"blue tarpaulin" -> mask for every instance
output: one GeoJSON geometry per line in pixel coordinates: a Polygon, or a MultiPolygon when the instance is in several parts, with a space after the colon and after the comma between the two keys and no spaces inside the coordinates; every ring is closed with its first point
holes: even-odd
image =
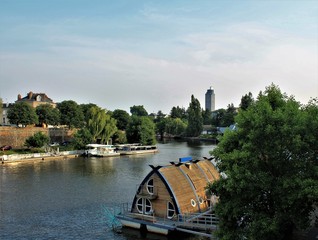
{"type": "Polygon", "coordinates": [[[179,162],[187,162],[192,160],[192,157],[190,156],[187,157],[179,158],[179,162]]]}

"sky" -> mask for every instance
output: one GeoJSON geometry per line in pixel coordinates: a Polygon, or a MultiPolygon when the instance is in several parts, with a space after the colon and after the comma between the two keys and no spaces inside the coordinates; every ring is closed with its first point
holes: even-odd
{"type": "Polygon", "coordinates": [[[273,83],[289,96],[293,95],[297,101],[306,104],[312,98],[318,97],[318,1],[304,0],[165,0],[158,1],[142,0],[0,0],[0,96],[4,102],[15,102],[19,93],[24,97],[29,92],[44,93],[55,102],[74,99],[78,104],[93,103],[108,110],[122,109],[128,112],[133,105],[143,105],[149,114],[161,111],[168,114],[173,106],[188,108],[192,95],[200,101],[201,107],[205,109],[205,93],[210,87],[214,88],[216,109],[225,108],[231,103],[238,107],[242,96],[251,92],[254,98],[273,83]]]}

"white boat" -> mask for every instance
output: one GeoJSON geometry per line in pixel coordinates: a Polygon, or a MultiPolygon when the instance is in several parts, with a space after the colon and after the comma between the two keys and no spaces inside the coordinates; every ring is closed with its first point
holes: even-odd
{"type": "Polygon", "coordinates": [[[131,144],[128,144],[124,145],[118,145],[116,146],[117,150],[117,152],[121,154],[122,155],[128,155],[141,154],[150,153],[154,153],[158,152],[158,149],[156,145],[149,145],[131,144]]]}
{"type": "Polygon", "coordinates": [[[85,155],[88,156],[104,157],[113,156],[118,156],[121,154],[115,150],[117,149],[112,145],[94,144],[89,144],[87,145],[86,146],[87,150],[85,150],[85,155]]]}

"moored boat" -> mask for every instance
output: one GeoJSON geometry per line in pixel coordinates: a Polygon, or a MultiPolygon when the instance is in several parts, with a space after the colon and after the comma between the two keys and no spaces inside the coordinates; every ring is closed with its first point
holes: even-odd
{"type": "Polygon", "coordinates": [[[87,146],[86,144],[87,151],[86,149],[84,155],[88,156],[103,157],[118,156],[121,154],[117,152],[115,147],[112,145],[94,144],[88,144],[87,146]]]}
{"type": "Polygon", "coordinates": [[[149,145],[131,144],[126,144],[124,145],[118,145],[116,146],[117,152],[121,154],[122,155],[128,155],[141,154],[150,153],[154,153],[158,152],[158,149],[156,145],[149,145]]]}

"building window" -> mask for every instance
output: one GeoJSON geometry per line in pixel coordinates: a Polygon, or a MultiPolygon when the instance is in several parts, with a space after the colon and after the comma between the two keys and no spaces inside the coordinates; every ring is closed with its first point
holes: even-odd
{"type": "Polygon", "coordinates": [[[175,214],[175,210],[174,205],[170,202],[168,202],[167,207],[167,215],[168,219],[174,218],[173,217],[175,214]]]}
{"type": "Polygon", "coordinates": [[[147,189],[148,193],[152,195],[153,193],[154,195],[154,184],[153,186],[154,182],[153,179],[150,179],[147,183],[147,189]]]}
{"type": "Polygon", "coordinates": [[[191,199],[191,205],[194,207],[196,207],[196,201],[193,199],[191,199]]]}

